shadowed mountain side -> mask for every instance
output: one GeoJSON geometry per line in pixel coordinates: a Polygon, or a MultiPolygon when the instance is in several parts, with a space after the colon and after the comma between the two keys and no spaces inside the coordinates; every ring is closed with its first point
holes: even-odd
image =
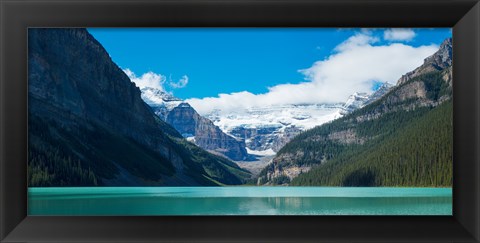
{"type": "Polygon", "coordinates": [[[184,140],[175,129],[157,117],[150,108],[141,98],[140,91],[121,69],[115,64],[102,46],[84,29],[43,29],[31,28],[29,32],[29,186],[62,186],[107,185],[129,186],[134,185],[180,185],[187,186],[233,184],[241,184],[249,174],[228,160],[211,154],[184,140]]]}

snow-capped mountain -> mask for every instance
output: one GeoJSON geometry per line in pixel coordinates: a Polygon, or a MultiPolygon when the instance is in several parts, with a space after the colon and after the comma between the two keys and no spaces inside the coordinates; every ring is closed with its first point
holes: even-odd
{"type": "Polygon", "coordinates": [[[395,85],[387,82],[385,82],[373,93],[371,95],[370,94],[368,99],[365,103],[364,106],[369,104],[381,98],[382,97],[392,89],[395,85]]]}
{"type": "Polygon", "coordinates": [[[341,112],[342,114],[346,114],[351,112],[356,109],[363,107],[363,106],[369,99],[369,95],[366,93],[359,93],[357,92],[353,94],[349,96],[349,97],[345,103],[342,108],[343,109],[341,112]]]}
{"type": "Polygon", "coordinates": [[[144,101],[148,104],[151,105],[155,105],[164,104],[168,106],[173,108],[175,107],[182,102],[182,99],[177,98],[175,97],[171,94],[161,90],[154,88],[149,87],[145,87],[141,89],[141,96],[144,101]]]}
{"type": "Polygon", "coordinates": [[[226,133],[238,138],[245,140],[248,149],[254,153],[268,153],[273,154],[279,150],[283,145],[300,132],[332,120],[342,116],[341,111],[344,104],[304,104],[300,105],[282,105],[240,110],[230,113],[224,113],[220,111],[215,111],[210,114],[204,115],[226,133]]]}
{"type": "Polygon", "coordinates": [[[245,140],[249,153],[266,154],[273,154],[277,152],[289,141],[296,135],[304,131],[341,117],[378,99],[388,92],[394,86],[385,82],[378,90],[371,94],[363,93],[355,93],[350,96],[345,103],[329,104],[312,104],[282,105],[257,108],[253,108],[227,113],[217,111],[203,115],[213,121],[215,125],[224,131],[224,132],[237,138],[245,140]]]}
{"type": "Polygon", "coordinates": [[[156,115],[176,129],[183,137],[204,149],[214,153],[223,155],[235,161],[241,161],[252,160],[253,156],[249,155],[246,150],[246,146],[243,140],[235,138],[224,133],[221,129],[216,126],[208,119],[199,115],[189,104],[180,99],[175,97],[168,93],[154,88],[143,88],[141,97],[152,109],[156,115]]]}
{"type": "Polygon", "coordinates": [[[166,120],[166,117],[169,111],[181,104],[183,102],[182,99],[177,98],[170,94],[164,91],[154,88],[149,87],[145,87],[141,89],[141,97],[148,105],[154,109],[155,114],[157,114],[162,120],[166,120]]]}
{"type": "Polygon", "coordinates": [[[394,85],[387,82],[385,82],[374,92],[371,94],[363,93],[359,93],[357,92],[349,96],[349,97],[342,108],[343,109],[342,114],[343,115],[347,114],[355,110],[363,107],[375,101],[380,98],[384,95],[389,92],[394,85]]]}
{"type": "MultiPolygon", "coordinates": [[[[327,104],[306,104],[284,105],[276,105],[265,107],[257,107],[229,112],[225,112],[216,110],[208,114],[202,114],[201,117],[209,120],[224,133],[238,141],[246,146],[246,150],[250,155],[264,156],[273,155],[277,152],[289,141],[295,136],[301,132],[312,128],[341,117],[376,100],[381,97],[391,89],[393,85],[384,83],[378,90],[371,94],[363,93],[355,93],[350,96],[345,103],[327,104]]],[[[185,102],[163,91],[151,88],[144,88],[142,91],[142,97],[148,105],[152,107],[157,115],[167,122],[172,123],[172,119],[168,119],[169,113],[185,102]]],[[[196,116],[192,116],[192,124],[199,120],[200,115],[195,112],[190,112],[196,116]]],[[[239,157],[246,158],[244,153],[237,153],[239,157]]],[[[188,121],[188,117],[182,116],[182,122],[188,121]]],[[[170,124],[173,126],[181,130],[177,124],[170,124]]],[[[198,141],[191,137],[191,141],[198,141]]],[[[216,130],[210,128],[206,130],[216,130]]],[[[202,143],[197,145],[202,147],[202,143]]]]}

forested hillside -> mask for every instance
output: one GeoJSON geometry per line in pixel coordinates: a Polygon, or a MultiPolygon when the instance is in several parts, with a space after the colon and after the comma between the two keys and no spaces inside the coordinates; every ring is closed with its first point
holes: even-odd
{"type": "Polygon", "coordinates": [[[295,186],[306,185],[341,186],[421,186],[446,187],[452,185],[452,102],[449,101],[426,113],[424,108],[417,112],[398,112],[395,116],[404,118],[411,115],[411,122],[400,126],[391,133],[381,138],[372,140],[360,146],[353,146],[334,156],[330,161],[299,176],[292,180],[291,185],[295,186]]]}
{"type": "Polygon", "coordinates": [[[426,59],[424,64],[401,78],[395,87],[378,100],[341,118],[299,134],[281,149],[271,164],[261,172],[257,184],[287,184],[299,186],[307,185],[312,186],[432,186],[437,187],[452,186],[452,136],[452,96],[451,39],[447,39],[441,46],[439,51],[426,59]]]}

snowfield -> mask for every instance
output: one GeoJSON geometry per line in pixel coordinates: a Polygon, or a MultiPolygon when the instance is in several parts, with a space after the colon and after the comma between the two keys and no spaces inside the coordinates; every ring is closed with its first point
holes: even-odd
{"type": "Polygon", "coordinates": [[[223,113],[220,111],[215,111],[209,114],[201,114],[214,122],[214,124],[227,133],[230,133],[235,127],[252,128],[260,129],[265,128],[277,128],[280,133],[284,131],[287,126],[294,126],[304,130],[309,129],[342,116],[341,113],[343,104],[335,104],[331,105],[321,104],[309,104],[307,105],[287,105],[253,108],[235,111],[234,113],[223,113]]]}

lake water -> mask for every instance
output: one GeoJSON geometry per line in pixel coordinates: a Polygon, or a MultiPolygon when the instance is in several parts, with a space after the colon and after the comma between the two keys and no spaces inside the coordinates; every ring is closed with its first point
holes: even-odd
{"type": "Polygon", "coordinates": [[[124,216],[129,215],[452,215],[452,188],[370,188],[312,187],[73,187],[65,188],[28,188],[28,215],[120,215],[124,216]]]}

